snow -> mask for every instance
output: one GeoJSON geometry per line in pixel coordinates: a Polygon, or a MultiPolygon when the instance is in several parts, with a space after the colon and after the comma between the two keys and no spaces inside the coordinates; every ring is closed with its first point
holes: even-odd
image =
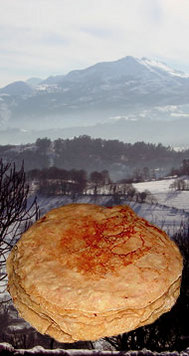
{"type": "Polygon", "coordinates": [[[157,181],[152,181],[137,183],[133,184],[134,187],[140,192],[145,190],[146,189],[150,190],[151,193],[154,194],[161,192],[166,192],[169,190],[169,186],[172,184],[175,179],[173,178],[169,178],[171,179],[165,179],[157,181]]]}
{"type": "Polygon", "coordinates": [[[145,190],[149,190],[153,195],[156,199],[159,204],[164,205],[178,209],[182,209],[186,212],[189,213],[189,191],[174,191],[170,189],[170,185],[175,181],[175,178],[169,178],[171,179],[166,179],[158,181],[153,181],[138,183],[133,184],[136,189],[140,192],[144,191],[145,190]]]}
{"type": "Polygon", "coordinates": [[[157,204],[149,204],[145,203],[141,204],[133,202],[131,202],[130,206],[138,215],[144,218],[153,224],[156,225],[163,230],[166,231],[169,236],[172,236],[181,229],[187,224],[189,216],[189,215],[182,210],[180,210],[176,208],[172,208],[165,206],[157,204]]]}
{"type": "Polygon", "coordinates": [[[154,59],[151,60],[146,58],[142,58],[142,59],[138,61],[140,62],[144,65],[151,71],[153,71],[153,68],[157,70],[165,71],[171,75],[174,76],[182,78],[189,78],[189,75],[185,73],[178,71],[175,70],[170,67],[164,63],[154,59]]]}
{"type": "Polygon", "coordinates": [[[138,350],[132,351],[121,351],[123,352],[116,351],[110,348],[110,343],[108,349],[88,349],[90,350],[84,349],[64,349],[60,348],[54,349],[47,349],[41,346],[36,346],[32,348],[28,349],[20,349],[15,348],[9,343],[2,342],[0,345],[0,352],[7,354],[22,355],[26,354],[29,355],[62,355],[67,356],[71,355],[76,356],[83,356],[81,355],[90,356],[101,356],[99,355],[108,356],[117,355],[134,356],[148,356],[159,356],[157,355],[166,356],[177,356],[182,355],[189,356],[189,347],[184,351],[179,352],[175,351],[171,352],[167,351],[161,352],[154,352],[147,349],[138,350]]]}

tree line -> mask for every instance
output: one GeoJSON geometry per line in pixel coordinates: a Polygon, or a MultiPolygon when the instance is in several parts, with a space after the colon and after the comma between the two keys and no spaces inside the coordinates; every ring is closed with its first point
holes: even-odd
{"type": "Polygon", "coordinates": [[[172,168],[171,173],[169,174],[174,175],[175,175],[179,177],[182,176],[187,175],[185,176],[189,176],[189,159],[183,159],[181,166],[177,168],[172,168]]]}
{"type": "Polygon", "coordinates": [[[178,191],[184,191],[189,190],[189,159],[184,159],[181,165],[178,169],[173,168],[170,173],[172,176],[176,176],[176,179],[171,183],[170,188],[170,189],[178,191]]]}
{"type": "Polygon", "coordinates": [[[75,137],[71,139],[64,139],[60,138],[56,140],[52,141],[48,138],[38,138],[35,143],[31,144],[16,146],[11,145],[5,146],[0,146],[0,156],[2,156],[8,161],[14,161],[19,165],[24,159],[26,171],[33,169],[44,169],[53,166],[68,170],[75,169],[79,170],[82,169],[88,172],[97,171],[108,170],[112,176],[121,177],[133,175],[133,169],[144,169],[147,165],[151,171],[150,173],[152,176],[152,170],[158,168],[157,175],[161,175],[161,170],[168,172],[173,167],[179,167],[181,163],[184,159],[188,159],[189,155],[189,150],[178,152],[174,151],[171,147],[164,147],[161,143],[157,144],[138,142],[133,144],[129,143],[125,143],[118,140],[107,140],[99,138],[92,138],[84,134],[83,136],[75,137]]]}
{"type": "MultiPolygon", "coordinates": [[[[152,204],[157,202],[156,201],[152,194],[147,190],[140,192],[132,185],[131,181],[124,180],[119,182],[113,182],[110,178],[109,173],[106,169],[100,172],[94,171],[89,174],[83,170],[74,170],[76,169],[68,170],[62,169],[55,167],[49,167],[51,168],[41,170],[35,169],[28,172],[26,176],[32,190],[38,195],[52,196],[59,195],[67,195],[71,196],[73,200],[79,196],[84,195],[93,195],[94,197],[100,195],[108,195],[112,197],[113,204],[121,204],[121,197],[124,197],[124,199],[133,200],[140,203],[148,202],[152,204]]],[[[136,180],[133,177],[133,182],[136,180]]]]}
{"type": "Polygon", "coordinates": [[[104,170],[100,172],[94,171],[89,174],[89,176],[85,170],[78,170],[74,169],[70,170],[61,169],[53,166],[49,168],[38,170],[40,169],[34,169],[28,172],[27,173],[27,178],[28,182],[32,183],[36,182],[37,186],[37,193],[48,195],[54,195],[59,194],[63,195],[78,194],[83,194],[86,187],[89,182],[95,186],[95,187],[101,185],[107,184],[111,182],[108,171],[104,170]]]}

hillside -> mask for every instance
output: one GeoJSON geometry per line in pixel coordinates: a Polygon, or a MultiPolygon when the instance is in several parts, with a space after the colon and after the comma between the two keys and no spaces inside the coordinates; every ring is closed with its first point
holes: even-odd
{"type": "MultiPolygon", "coordinates": [[[[167,179],[158,181],[153,181],[137,183],[134,184],[134,187],[139,191],[149,190],[157,200],[158,203],[165,206],[170,207],[172,207],[174,212],[174,208],[179,209],[183,209],[184,211],[189,213],[189,191],[175,190],[171,188],[171,186],[175,180],[175,178],[169,178],[171,179],[167,179]]],[[[188,178],[187,176],[187,180],[188,182],[188,178]]]]}
{"type": "Polygon", "coordinates": [[[87,172],[108,170],[110,175],[111,179],[116,180],[126,178],[133,178],[137,181],[143,179],[158,178],[168,174],[173,167],[177,168],[181,166],[183,160],[189,158],[189,150],[185,150],[177,152],[170,147],[166,147],[161,144],[154,144],[142,142],[137,142],[133,144],[122,142],[118,140],[104,140],[100,138],[94,139],[85,135],[68,139],[59,139],[52,141],[46,138],[42,139],[38,139],[35,143],[31,144],[17,146],[13,145],[0,146],[0,156],[8,161],[15,161],[18,166],[24,159],[25,169],[27,171],[34,169],[45,169],[54,166],[59,168],[68,170],[73,169],[85,170],[87,172]]]}

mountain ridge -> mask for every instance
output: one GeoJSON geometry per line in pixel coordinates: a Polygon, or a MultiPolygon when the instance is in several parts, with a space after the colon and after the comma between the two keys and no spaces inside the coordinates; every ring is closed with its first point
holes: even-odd
{"type": "Polygon", "coordinates": [[[100,67],[104,69],[105,66],[109,66],[119,64],[123,65],[126,64],[137,63],[137,62],[143,65],[145,65],[149,67],[159,67],[159,69],[169,72],[171,74],[176,76],[189,78],[189,75],[188,75],[181,71],[177,71],[170,67],[165,63],[155,60],[150,60],[146,57],[142,57],[141,59],[135,57],[129,56],[127,56],[120,59],[113,61],[106,61],[100,62],[86,68],[73,70],[69,72],[65,75],[61,75],[51,76],[40,82],[42,83],[46,83],[52,80],[55,82],[57,78],[57,83],[60,83],[62,79],[64,81],[65,77],[72,76],[75,74],[84,73],[84,72],[93,70],[100,67]]]}
{"type": "Polygon", "coordinates": [[[113,61],[107,61],[99,62],[83,69],[75,69],[70,71],[64,75],[61,74],[53,76],[53,74],[45,79],[41,79],[36,77],[29,78],[25,81],[16,81],[10,83],[4,87],[0,88],[0,91],[3,92],[7,89],[14,84],[21,82],[33,86],[33,82],[37,86],[43,84],[59,84],[65,80],[65,79],[80,75],[87,73],[93,72],[100,69],[103,69],[103,72],[107,73],[107,70],[110,69],[110,72],[113,68],[115,69],[119,69],[119,75],[122,76],[124,69],[125,74],[130,74],[131,70],[136,72],[137,66],[143,66],[143,70],[145,67],[152,72],[163,72],[168,74],[174,76],[182,78],[189,78],[189,74],[187,74],[181,71],[176,70],[172,68],[165,63],[158,60],[152,60],[145,57],[139,58],[131,56],[127,56],[120,59],[113,61]]]}
{"type": "Polygon", "coordinates": [[[141,118],[145,118],[149,120],[171,120],[189,116],[189,76],[181,71],[177,71],[167,65],[157,60],[152,60],[144,57],[140,59],[132,56],[127,56],[115,61],[97,63],[84,69],[70,71],[68,74],[52,76],[40,81],[40,78],[34,78],[25,82],[20,81],[11,83],[5,87],[0,89],[0,127],[3,129],[16,128],[24,130],[37,130],[74,127],[91,126],[101,123],[111,123],[111,120],[124,117],[127,120],[141,120],[141,118]]]}

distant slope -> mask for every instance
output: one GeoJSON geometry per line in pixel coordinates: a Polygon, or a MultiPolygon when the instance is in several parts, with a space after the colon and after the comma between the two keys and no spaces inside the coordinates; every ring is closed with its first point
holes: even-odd
{"type": "Polygon", "coordinates": [[[33,92],[32,88],[26,83],[22,81],[18,81],[11,83],[4,87],[5,88],[0,89],[0,94],[7,94],[11,96],[20,96],[31,95],[33,92]]]}
{"type": "Polygon", "coordinates": [[[149,120],[154,119],[172,120],[174,115],[178,118],[188,114],[189,96],[189,77],[183,73],[174,70],[163,63],[145,58],[140,59],[128,56],[116,61],[99,63],[85,69],[72,71],[66,75],[59,75],[50,77],[40,82],[33,88],[28,83],[20,82],[12,83],[5,87],[0,89],[0,125],[4,127],[14,127],[26,129],[59,128],[74,126],[80,126],[93,125],[98,122],[109,122],[111,118],[124,117],[132,120],[138,118],[145,117],[149,120]],[[5,111],[9,113],[8,118],[5,125],[4,115],[5,111]]]}
{"type": "Polygon", "coordinates": [[[82,135],[89,135],[94,138],[100,137],[106,139],[118,139],[125,142],[129,142],[133,143],[139,141],[149,142],[158,144],[159,143],[166,145],[170,145],[173,147],[184,148],[182,147],[188,148],[189,146],[188,134],[189,130],[189,119],[181,117],[172,119],[172,121],[159,120],[153,120],[141,118],[130,120],[122,118],[123,119],[112,119],[105,123],[99,123],[91,125],[67,127],[63,128],[59,127],[58,121],[52,119],[52,124],[56,125],[52,129],[41,120],[37,124],[30,120],[28,123],[29,128],[18,128],[0,129],[0,144],[4,145],[7,144],[24,144],[34,142],[38,138],[48,137],[53,140],[60,138],[71,138],[82,135]],[[32,125],[35,127],[32,129],[32,125]]]}
{"type": "MultiPolygon", "coordinates": [[[[189,216],[189,191],[175,191],[170,189],[170,185],[174,182],[174,178],[170,179],[168,179],[156,181],[152,181],[139,183],[135,183],[134,185],[136,189],[140,191],[149,190],[157,200],[158,203],[170,207],[178,209],[183,210],[188,213],[188,218],[189,216]]],[[[172,213],[174,216],[174,210],[173,208],[172,213]]]]}

